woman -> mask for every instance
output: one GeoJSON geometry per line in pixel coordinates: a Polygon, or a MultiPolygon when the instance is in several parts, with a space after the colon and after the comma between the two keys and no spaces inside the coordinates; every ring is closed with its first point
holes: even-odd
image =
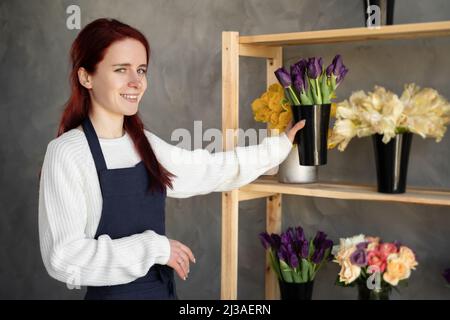
{"type": "Polygon", "coordinates": [[[39,231],[42,257],[48,273],[56,279],[74,285],[88,286],[85,299],[176,299],[173,270],[183,279],[187,278],[191,262],[196,262],[192,252],[186,245],[165,236],[165,196],[181,198],[217,191],[230,190],[250,182],[285,159],[289,152],[296,132],[303,127],[304,123],[298,123],[286,134],[265,139],[260,145],[237,148],[233,151],[211,154],[205,150],[189,151],[170,145],[145,129],[138,115],[138,105],[147,87],[146,75],[150,52],[147,40],[138,30],[115,20],[99,19],[86,26],[79,34],[72,46],[71,96],[62,115],[57,137],[48,144],[41,175],[39,201],[39,231]],[[263,154],[268,160],[263,163],[247,165],[241,159],[263,154]],[[201,162],[184,161],[194,157],[201,162]]]}

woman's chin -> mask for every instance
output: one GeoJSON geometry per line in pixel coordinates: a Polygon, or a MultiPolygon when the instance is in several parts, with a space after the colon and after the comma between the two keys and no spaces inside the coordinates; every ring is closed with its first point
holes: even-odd
{"type": "Polygon", "coordinates": [[[126,108],[124,108],[122,113],[126,116],[130,116],[135,115],[138,111],[138,107],[136,104],[136,107],[126,108]]]}

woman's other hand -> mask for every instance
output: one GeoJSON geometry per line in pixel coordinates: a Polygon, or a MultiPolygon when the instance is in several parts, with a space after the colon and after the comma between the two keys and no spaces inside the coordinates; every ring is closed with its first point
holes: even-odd
{"type": "Polygon", "coordinates": [[[170,258],[166,264],[174,269],[181,279],[185,280],[188,276],[190,269],[190,261],[195,263],[195,259],[193,254],[191,250],[186,246],[178,241],[169,239],[170,247],[170,258]]]}

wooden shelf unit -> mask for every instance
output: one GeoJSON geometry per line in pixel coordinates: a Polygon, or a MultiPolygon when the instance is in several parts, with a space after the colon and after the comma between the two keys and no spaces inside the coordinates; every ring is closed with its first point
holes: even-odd
{"type": "MultiPolygon", "coordinates": [[[[238,241],[238,206],[240,201],[261,198],[266,198],[266,230],[270,233],[281,233],[282,194],[342,199],[349,199],[383,201],[418,204],[450,206],[450,190],[408,188],[406,194],[392,195],[377,193],[374,187],[362,185],[339,183],[291,184],[281,184],[273,178],[261,178],[248,185],[222,194],[221,299],[237,299],[238,241]]],[[[282,65],[282,46],[359,41],[397,39],[412,39],[423,37],[450,36],[450,21],[436,22],[383,26],[377,29],[361,28],[355,28],[247,36],[240,36],[238,32],[226,31],[222,32],[222,129],[224,133],[228,129],[238,130],[239,126],[239,60],[241,56],[261,58],[266,58],[266,81],[267,87],[276,82],[274,71],[282,65]]],[[[279,299],[279,292],[277,279],[270,270],[268,257],[266,255],[265,282],[265,295],[267,299],[279,299]]],[[[223,139],[224,150],[233,150],[237,144],[237,135],[231,135],[224,134],[223,139]]]]}

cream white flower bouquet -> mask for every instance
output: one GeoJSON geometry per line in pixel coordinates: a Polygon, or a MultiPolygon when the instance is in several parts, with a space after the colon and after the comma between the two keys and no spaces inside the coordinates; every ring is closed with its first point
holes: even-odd
{"type": "Polygon", "coordinates": [[[344,151],[353,137],[363,137],[378,134],[383,135],[382,141],[386,144],[399,133],[412,132],[425,138],[432,137],[438,142],[442,139],[446,131],[446,126],[450,121],[450,103],[435,90],[430,88],[421,88],[414,84],[407,84],[400,97],[380,86],[375,86],[374,91],[367,94],[363,91],[354,92],[349,99],[337,104],[335,123],[330,135],[328,148],[333,148],[337,146],[340,151],[344,151]]]}

